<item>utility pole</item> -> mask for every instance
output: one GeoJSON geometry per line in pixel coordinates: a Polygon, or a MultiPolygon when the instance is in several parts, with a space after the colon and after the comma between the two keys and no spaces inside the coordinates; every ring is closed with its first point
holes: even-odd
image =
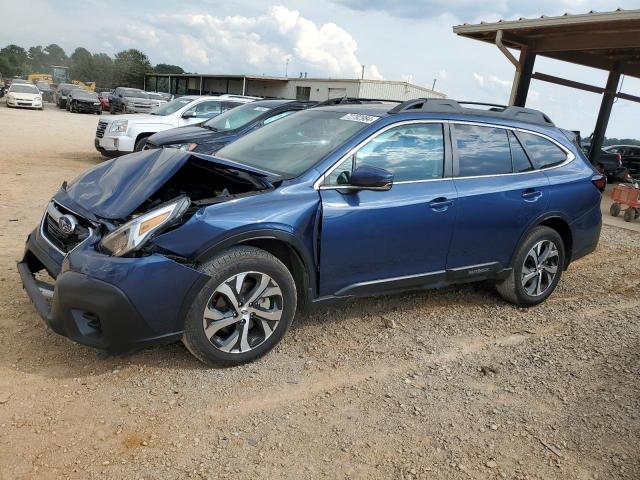
{"type": "Polygon", "coordinates": [[[437,80],[437,78],[434,78],[432,86],[432,90],[435,91],[435,87],[437,80]]]}
{"type": "Polygon", "coordinates": [[[364,79],[365,71],[365,65],[362,65],[361,78],[362,79],[364,79]]]}
{"type": "Polygon", "coordinates": [[[285,78],[289,77],[288,76],[288,67],[290,60],[290,56],[287,56],[285,62],[285,78]]]}

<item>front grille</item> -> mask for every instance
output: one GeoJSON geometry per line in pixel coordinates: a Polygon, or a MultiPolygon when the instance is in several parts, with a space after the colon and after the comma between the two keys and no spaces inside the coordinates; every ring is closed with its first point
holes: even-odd
{"type": "Polygon", "coordinates": [[[107,127],[108,123],[104,121],[99,121],[98,124],[96,132],[96,137],[99,138],[103,138],[105,131],[107,127]]]}
{"type": "Polygon", "coordinates": [[[53,202],[51,202],[43,219],[42,232],[48,241],[62,252],[67,253],[90,236],[91,232],[89,222],[67,210],[63,207],[53,202]],[[77,225],[74,232],[70,234],[64,233],[60,228],[55,216],[60,216],[65,214],[72,215],[77,221],[77,225]]]}

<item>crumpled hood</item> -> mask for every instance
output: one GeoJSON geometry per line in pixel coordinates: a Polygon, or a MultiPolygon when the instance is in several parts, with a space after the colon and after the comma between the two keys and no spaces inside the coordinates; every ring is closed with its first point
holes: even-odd
{"type": "Polygon", "coordinates": [[[66,196],[73,202],[98,217],[111,220],[126,218],[154,193],[183,166],[189,157],[188,153],[175,150],[163,150],[147,150],[127,155],[104,162],[86,171],[69,184],[66,191],[62,190],[54,197],[64,205],[66,196]]]}
{"type": "Polygon", "coordinates": [[[219,166],[241,171],[260,177],[278,177],[274,173],[232,161],[203,154],[186,152],[174,149],[154,149],[140,151],[104,162],[86,171],[67,186],[66,190],[62,189],[54,196],[55,200],[72,209],[75,205],[85,212],[91,212],[89,218],[96,217],[108,220],[125,219],[158,190],[192,157],[211,162],[219,166]]]}

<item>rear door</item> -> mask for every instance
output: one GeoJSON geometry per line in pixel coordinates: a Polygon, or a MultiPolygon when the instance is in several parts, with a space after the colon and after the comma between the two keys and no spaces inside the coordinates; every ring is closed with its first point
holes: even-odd
{"type": "Polygon", "coordinates": [[[549,192],[549,180],[543,172],[535,170],[514,130],[494,126],[464,123],[452,124],[452,143],[454,147],[454,175],[458,198],[457,218],[446,269],[459,270],[462,277],[473,275],[484,275],[508,266],[513,252],[527,226],[546,210],[549,192]]]}
{"type": "Polygon", "coordinates": [[[454,222],[456,206],[456,194],[451,174],[451,153],[447,146],[448,124],[421,122],[389,127],[380,131],[366,143],[328,172],[320,189],[322,204],[322,216],[320,254],[320,295],[345,295],[377,292],[435,282],[442,279],[454,222]],[[348,185],[352,170],[362,165],[380,167],[392,172],[395,178],[392,188],[386,191],[358,190],[348,185]]]}

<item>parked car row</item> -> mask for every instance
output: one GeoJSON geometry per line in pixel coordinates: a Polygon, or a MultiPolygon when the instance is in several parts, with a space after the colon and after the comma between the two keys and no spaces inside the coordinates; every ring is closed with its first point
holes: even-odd
{"type": "MultiPolygon", "coordinates": [[[[177,98],[154,109],[149,108],[149,113],[142,115],[120,117],[116,115],[101,119],[98,123],[94,142],[97,149],[105,156],[113,156],[143,150],[148,138],[155,133],[173,128],[197,124],[212,118],[236,106],[255,101],[255,97],[246,97],[234,95],[216,96],[185,96],[177,98]]],[[[110,110],[130,107],[117,107],[123,104],[124,99],[137,98],[126,96],[132,94],[139,95],[139,92],[130,92],[131,89],[121,88],[109,98],[110,110]]]]}
{"type": "Polygon", "coordinates": [[[214,97],[181,97],[162,106],[149,115],[99,120],[95,147],[109,152],[143,150],[101,163],[60,188],[47,207],[40,224],[27,238],[24,259],[17,265],[24,287],[42,317],[54,331],[86,345],[115,352],[180,339],[199,360],[211,365],[234,365],[254,360],[270,351],[284,336],[301,305],[488,280],[505,300],[523,308],[541,303],[552,294],[570,263],[595,250],[601,229],[600,199],[607,179],[594,168],[579,149],[573,133],[556,127],[543,112],[516,107],[486,110],[465,107],[449,99],[419,99],[398,104],[374,101],[319,106],[303,102],[214,97]],[[33,275],[45,269],[54,280],[47,282],[33,275]]]}

